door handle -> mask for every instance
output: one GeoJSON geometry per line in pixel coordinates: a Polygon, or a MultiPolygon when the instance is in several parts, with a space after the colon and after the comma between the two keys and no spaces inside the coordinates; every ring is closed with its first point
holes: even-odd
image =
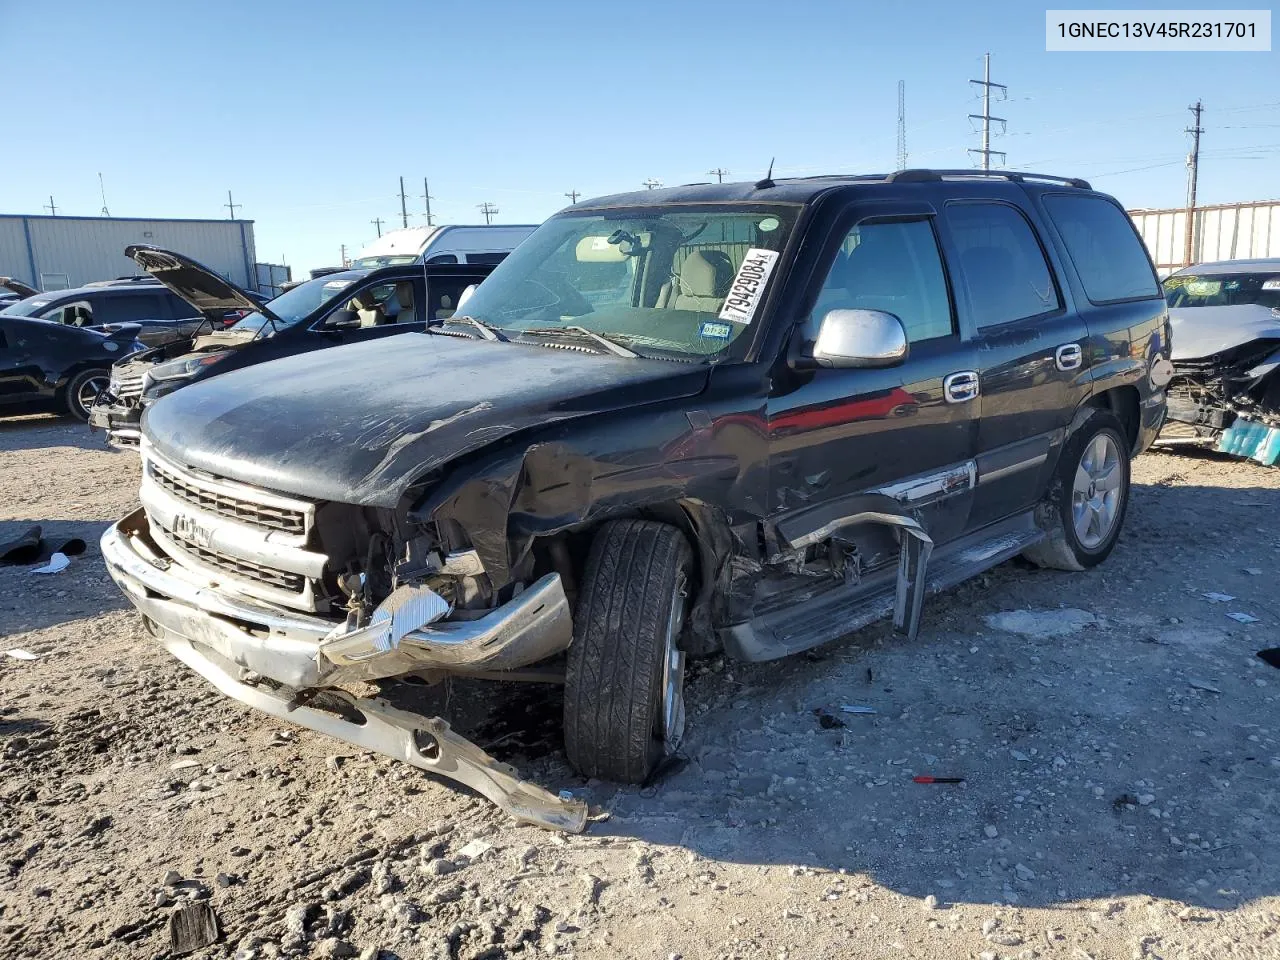
{"type": "Polygon", "coordinates": [[[975,371],[961,371],[947,375],[944,379],[943,384],[945,400],[949,403],[962,403],[975,399],[979,394],[979,377],[975,371]]]}
{"type": "Polygon", "coordinates": [[[1082,364],[1082,350],[1078,343],[1069,343],[1057,347],[1055,354],[1055,364],[1060,371],[1068,371],[1078,369],[1082,364]]]}

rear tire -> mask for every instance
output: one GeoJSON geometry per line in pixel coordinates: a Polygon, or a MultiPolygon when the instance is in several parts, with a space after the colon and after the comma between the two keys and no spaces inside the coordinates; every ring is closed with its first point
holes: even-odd
{"type": "Polygon", "coordinates": [[[595,536],[586,565],[574,621],[574,640],[568,652],[564,700],[564,728],[566,751],[571,764],[584,776],[630,783],[643,783],[663,758],[676,750],[684,728],[683,680],[684,656],[678,645],[684,619],[692,550],[680,529],[664,523],[639,520],[619,520],[604,525],[595,536]]]}
{"type": "Polygon", "coordinates": [[[82,422],[87,422],[89,418],[89,410],[100,393],[107,389],[110,379],[109,369],[91,368],[77,372],[69,381],[64,389],[62,404],[68,413],[82,422]]]}
{"type": "Polygon", "coordinates": [[[1124,427],[1113,413],[1099,408],[1067,439],[1048,496],[1040,508],[1048,531],[1048,538],[1023,553],[1026,558],[1043,567],[1072,571],[1082,571],[1094,567],[1109,556],[1119,537],[1127,511],[1130,486],[1130,450],[1124,427]]]}

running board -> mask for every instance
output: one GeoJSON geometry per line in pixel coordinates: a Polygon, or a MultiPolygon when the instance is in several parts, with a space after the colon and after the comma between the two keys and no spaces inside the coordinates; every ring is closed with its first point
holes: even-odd
{"type": "Polygon", "coordinates": [[[902,532],[897,571],[885,570],[856,586],[839,586],[785,608],[777,609],[721,631],[727,653],[745,661],[767,661],[800,652],[848,635],[892,614],[896,631],[911,639],[917,637],[925,595],[939,593],[1009,559],[1044,539],[1045,534],[1035,523],[1033,510],[987,527],[934,551],[932,541],[917,527],[899,525],[902,532]]]}

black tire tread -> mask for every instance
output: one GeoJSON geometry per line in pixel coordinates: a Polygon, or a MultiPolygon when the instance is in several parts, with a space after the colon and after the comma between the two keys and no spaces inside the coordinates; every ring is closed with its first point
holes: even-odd
{"type": "Polygon", "coordinates": [[[653,733],[656,724],[667,625],[677,578],[690,566],[691,551],[681,531],[666,523],[629,519],[609,522],[598,530],[588,556],[574,619],[574,638],[567,657],[564,714],[565,745],[570,762],[585,776],[631,783],[644,782],[660,755],[653,733]]]}

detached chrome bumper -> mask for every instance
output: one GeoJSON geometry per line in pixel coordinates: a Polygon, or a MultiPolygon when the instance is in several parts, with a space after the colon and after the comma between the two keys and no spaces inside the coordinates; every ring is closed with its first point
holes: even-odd
{"type": "Polygon", "coordinates": [[[455,780],[479,792],[519,820],[578,833],[586,826],[586,807],[580,801],[564,800],[518,778],[515,770],[451,731],[447,722],[397,710],[377,699],[358,699],[340,690],[325,689],[323,697],[343,700],[339,712],[308,706],[308,690],[438,668],[501,670],[532,664],[567,648],[573,632],[568,606],[558,575],[544,577],[505,606],[471,621],[438,621],[406,633],[388,646],[385,633],[362,631],[336,635],[331,621],[264,605],[216,590],[215,582],[173,562],[150,544],[146,516],[140,509],[106,530],[100,544],[108,573],[148,621],[165,648],[225,694],[272,715],[455,780]],[[264,677],[284,686],[282,690],[261,681],[264,677]]]}

